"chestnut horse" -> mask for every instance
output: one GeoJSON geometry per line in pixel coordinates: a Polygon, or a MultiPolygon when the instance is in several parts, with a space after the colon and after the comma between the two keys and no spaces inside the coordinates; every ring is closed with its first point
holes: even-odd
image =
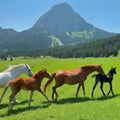
{"type": "Polygon", "coordinates": [[[43,78],[45,77],[50,79],[51,77],[51,76],[47,71],[46,69],[43,69],[39,71],[31,77],[27,78],[17,78],[10,81],[5,85],[5,89],[4,92],[5,90],[4,94],[10,85],[10,87],[12,92],[10,96],[9,97],[9,103],[8,110],[12,110],[12,102],[14,99],[17,93],[22,89],[31,91],[30,97],[28,103],[29,107],[30,107],[30,103],[33,95],[34,90],[36,90],[44,95],[47,100],[49,101],[48,97],[46,96],[40,88],[41,84],[43,78]]]}
{"type": "Polygon", "coordinates": [[[56,89],[64,84],[66,84],[73,85],[78,83],[78,89],[77,87],[76,97],[78,97],[78,93],[81,85],[82,85],[83,93],[85,97],[85,93],[84,82],[89,74],[95,71],[96,71],[101,74],[104,74],[104,72],[101,66],[102,65],[86,65],[88,66],[84,66],[71,70],[60,70],[52,74],[52,78],[51,78],[45,83],[44,88],[44,93],[46,93],[46,89],[48,85],[49,85],[52,81],[54,77],[55,81],[56,82],[54,87],[53,88],[52,96],[51,96],[53,100],[54,98],[54,93],[56,96],[55,100],[57,100],[58,96],[57,91],[56,93],[56,89]]]}
{"type": "MultiPolygon", "coordinates": [[[[27,64],[18,64],[20,65],[15,65],[11,66],[6,70],[0,73],[0,88],[5,86],[7,83],[9,81],[16,78],[22,74],[23,73],[27,74],[30,78],[33,74],[33,73],[29,65],[27,64]]],[[[2,101],[3,97],[5,93],[3,92],[1,97],[0,98],[0,104],[2,101]]]]}

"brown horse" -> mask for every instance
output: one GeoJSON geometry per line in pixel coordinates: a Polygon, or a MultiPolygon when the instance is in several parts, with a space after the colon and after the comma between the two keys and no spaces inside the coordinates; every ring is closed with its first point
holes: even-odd
{"type": "Polygon", "coordinates": [[[12,93],[9,97],[9,103],[8,110],[12,110],[13,106],[12,107],[12,102],[14,99],[17,93],[22,89],[28,90],[31,91],[30,97],[28,103],[30,108],[30,104],[33,94],[34,90],[36,90],[43,94],[46,98],[49,102],[49,100],[47,96],[46,96],[40,88],[41,84],[43,78],[45,77],[50,79],[51,77],[51,76],[47,71],[46,69],[43,69],[39,71],[31,77],[27,78],[17,78],[10,81],[6,84],[4,92],[4,94],[9,86],[10,86],[12,93]]]}
{"type": "Polygon", "coordinates": [[[83,93],[85,97],[85,93],[84,82],[89,74],[95,71],[96,71],[101,74],[104,74],[104,72],[101,66],[102,65],[86,65],[88,66],[84,66],[71,70],[60,70],[52,74],[52,78],[51,78],[45,83],[44,88],[44,93],[46,93],[46,89],[48,85],[52,82],[53,78],[55,79],[55,83],[56,82],[54,87],[53,88],[52,96],[51,96],[53,100],[54,98],[54,94],[56,94],[56,96],[55,100],[57,100],[58,96],[57,91],[56,93],[56,89],[64,84],[68,84],[71,85],[79,83],[78,84],[78,89],[77,87],[76,97],[78,97],[78,93],[81,85],[82,85],[83,93]]]}

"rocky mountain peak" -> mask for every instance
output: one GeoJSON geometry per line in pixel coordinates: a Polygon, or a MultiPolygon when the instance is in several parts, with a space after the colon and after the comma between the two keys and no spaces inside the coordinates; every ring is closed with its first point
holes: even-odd
{"type": "Polygon", "coordinates": [[[75,12],[69,4],[65,3],[61,3],[61,4],[56,5],[51,8],[51,9],[38,19],[38,20],[33,27],[34,28],[39,28],[43,27],[44,28],[51,34],[55,35],[59,35],[61,34],[69,31],[70,32],[72,31],[73,32],[87,30],[93,28],[93,26],[92,25],[87,23],[79,14],[75,12]]]}

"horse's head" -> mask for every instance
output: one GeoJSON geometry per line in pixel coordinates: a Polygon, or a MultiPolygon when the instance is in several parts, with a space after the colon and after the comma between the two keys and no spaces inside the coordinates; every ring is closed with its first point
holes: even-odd
{"type": "Polygon", "coordinates": [[[28,64],[24,64],[23,70],[25,74],[26,73],[30,78],[33,74],[33,73],[29,65],[28,64]]]}
{"type": "Polygon", "coordinates": [[[102,65],[96,65],[96,71],[99,73],[104,75],[105,74],[102,67],[100,66],[102,65]]]}
{"type": "Polygon", "coordinates": [[[47,71],[46,69],[42,69],[39,73],[44,77],[49,78],[50,80],[51,76],[47,71]]]}
{"type": "Polygon", "coordinates": [[[111,75],[112,74],[116,74],[116,67],[112,68],[110,70],[111,75]]]}

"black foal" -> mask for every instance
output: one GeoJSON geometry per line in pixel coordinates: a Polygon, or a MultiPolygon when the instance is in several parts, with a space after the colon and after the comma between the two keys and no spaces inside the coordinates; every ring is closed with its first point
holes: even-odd
{"type": "Polygon", "coordinates": [[[107,73],[109,74],[104,75],[100,74],[96,74],[91,77],[95,77],[95,83],[93,87],[92,94],[91,94],[93,98],[93,94],[96,87],[99,81],[101,83],[100,88],[104,96],[106,96],[103,90],[103,84],[104,82],[108,82],[110,86],[110,89],[107,95],[109,95],[110,91],[111,92],[113,96],[114,94],[114,93],[112,89],[112,85],[113,75],[116,74],[116,68],[111,68],[109,72],[107,73]]]}

